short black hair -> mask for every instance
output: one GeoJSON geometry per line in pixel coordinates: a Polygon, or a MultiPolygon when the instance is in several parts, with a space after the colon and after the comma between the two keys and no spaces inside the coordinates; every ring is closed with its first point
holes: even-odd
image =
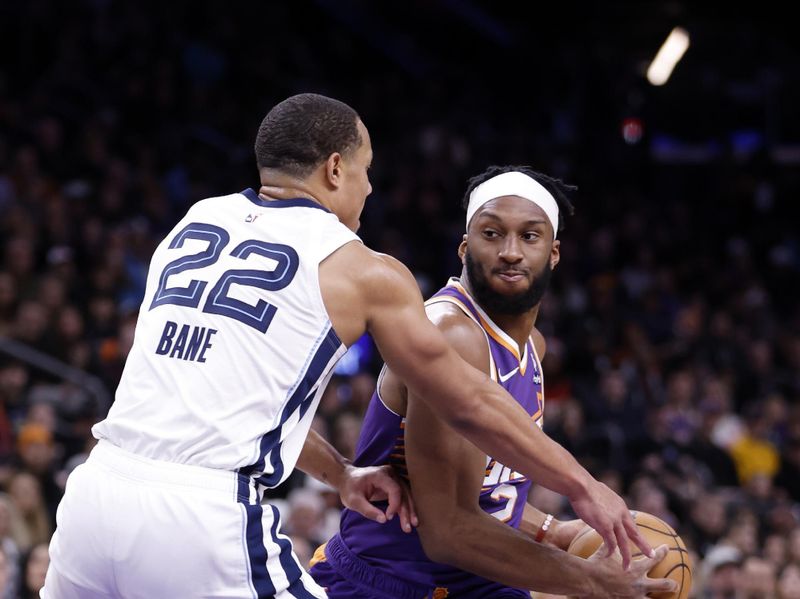
{"type": "Polygon", "coordinates": [[[566,184],[560,180],[538,172],[527,166],[508,165],[502,166],[493,165],[489,167],[482,173],[469,179],[467,188],[461,204],[465,210],[468,208],[470,195],[477,186],[498,175],[508,172],[520,172],[531,177],[551,193],[559,208],[559,231],[564,230],[564,215],[573,215],[574,207],[567,194],[577,190],[576,186],[566,184]]]}
{"type": "Polygon", "coordinates": [[[255,151],[258,167],[275,169],[297,177],[305,177],[334,152],[345,154],[359,147],[362,142],[357,126],[359,117],[356,111],[344,102],[318,94],[304,93],[289,97],[272,108],[262,121],[255,142],[255,151]]]}

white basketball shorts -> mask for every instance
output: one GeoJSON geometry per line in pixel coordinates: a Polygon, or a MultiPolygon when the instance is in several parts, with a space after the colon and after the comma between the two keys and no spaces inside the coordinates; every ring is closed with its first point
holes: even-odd
{"type": "Polygon", "coordinates": [[[261,505],[253,481],[236,473],[158,461],[132,455],[105,441],[100,441],[85,463],[72,472],[57,513],[57,529],[50,543],[51,562],[40,597],[47,599],[123,598],[128,599],[226,598],[325,599],[326,594],[301,567],[286,536],[280,534],[280,516],[275,506],[261,505]]]}

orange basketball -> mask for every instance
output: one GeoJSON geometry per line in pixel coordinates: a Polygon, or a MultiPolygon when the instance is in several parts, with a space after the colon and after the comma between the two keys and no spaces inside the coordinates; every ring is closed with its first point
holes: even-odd
{"type": "MultiPolygon", "coordinates": [[[[666,544],[669,548],[667,555],[663,560],[650,569],[649,576],[653,578],[668,578],[677,582],[678,588],[674,593],[652,593],[647,596],[657,599],[687,599],[692,583],[692,569],[687,549],[684,542],[671,527],[660,519],[648,513],[642,512],[631,512],[641,534],[653,548],[666,544]]],[[[573,540],[568,549],[569,553],[585,558],[590,557],[602,543],[602,538],[591,527],[587,526],[573,540]]],[[[632,546],[632,555],[634,559],[642,555],[636,546],[632,546]]]]}

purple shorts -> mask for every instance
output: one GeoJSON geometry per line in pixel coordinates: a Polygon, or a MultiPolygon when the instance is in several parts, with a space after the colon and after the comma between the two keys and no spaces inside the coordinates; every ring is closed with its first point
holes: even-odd
{"type": "Polygon", "coordinates": [[[446,587],[430,589],[393,576],[374,567],[367,563],[349,549],[337,534],[324,547],[325,561],[316,561],[309,571],[315,581],[326,590],[329,599],[530,599],[530,592],[509,587],[475,576],[467,576],[450,584],[446,587]]]}
{"type": "Polygon", "coordinates": [[[324,587],[330,599],[430,599],[431,589],[396,577],[372,567],[349,549],[337,534],[324,546],[325,561],[319,561],[310,568],[309,572],[318,584],[324,587]]]}
{"type": "Polygon", "coordinates": [[[479,587],[475,587],[465,590],[461,590],[455,587],[447,587],[447,595],[443,595],[448,599],[530,599],[531,595],[529,591],[503,586],[496,583],[482,585],[479,587]]]}

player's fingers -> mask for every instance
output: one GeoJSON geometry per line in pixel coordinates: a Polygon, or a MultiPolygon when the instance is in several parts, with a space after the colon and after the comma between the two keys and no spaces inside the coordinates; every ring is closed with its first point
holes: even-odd
{"type": "Polygon", "coordinates": [[[623,521],[627,535],[646,557],[653,557],[653,549],[641,533],[633,518],[631,518],[623,521]]]}
{"type": "Polygon", "coordinates": [[[367,499],[371,502],[378,501],[384,501],[388,500],[387,494],[383,490],[379,488],[375,488],[370,494],[367,499]]]}
{"type": "Polygon", "coordinates": [[[649,559],[649,562],[647,566],[647,571],[665,558],[669,550],[669,548],[666,544],[662,544],[653,551],[653,557],[649,559]]]}
{"type": "Polygon", "coordinates": [[[624,570],[628,570],[631,559],[631,553],[626,530],[622,523],[618,522],[614,524],[614,533],[618,542],[619,549],[622,559],[622,566],[624,570]]]}
{"type": "Polygon", "coordinates": [[[609,556],[607,554],[605,542],[602,542],[597,548],[593,554],[593,556],[597,556],[598,557],[602,556],[605,558],[609,556]]]}
{"type": "Polygon", "coordinates": [[[399,514],[401,519],[401,525],[404,531],[409,533],[412,532],[413,528],[419,526],[419,521],[417,516],[414,502],[409,489],[404,485],[402,485],[403,499],[399,514]]]}
{"type": "Polygon", "coordinates": [[[354,510],[360,513],[365,517],[369,519],[382,524],[387,521],[387,517],[384,512],[370,503],[363,496],[358,496],[351,501],[349,507],[354,510]]]}
{"type": "Polygon", "coordinates": [[[647,579],[645,582],[645,588],[649,596],[650,593],[662,592],[669,593],[676,591],[678,586],[676,581],[668,579],[647,579]]]}
{"type": "Polygon", "coordinates": [[[419,519],[416,510],[416,506],[410,491],[407,487],[404,494],[410,514],[410,518],[411,524],[416,528],[419,524],[419,519]]]}
{"type": "Polygon", "coordinates": [[[596,530],[603,540],[604,545],[606,549],[605,556],[609,557],[613,554],[617,547],[617,541],[613,527],[605,527],[602,529],[596,527],[596,530]]]}
{"type": "MultiPolygon", "coordinates": [[[[644,582],[645,590],[649,593],[654,592],[658,593],[663,592],[674,592],[678,586],[676,581],[664,578],[650,578],[645,575],[644,582]]],[[[653,558],[642,560],[645,571],[649,571],[653,566],[665,558],[670,548],[665,543],[656,548],[653,553],[653,558]]]]}
{"type": "Polygon", "coordinates": [[[403,491],[399,482],[387,474],[380,478],[376,485],[380,487],[387,495],[388,506],[386,510],[386,517],[389,521],[396,515],[401,508],[403,503],[403,491]]]}
{"type": "Polygon", "coordinates": [[[410,533],[413,529],[411,521],[411,517],[409,507],[407,501],[404,500],[400,506],[398,513],[402,530],[407,533],[410,533]]]}

